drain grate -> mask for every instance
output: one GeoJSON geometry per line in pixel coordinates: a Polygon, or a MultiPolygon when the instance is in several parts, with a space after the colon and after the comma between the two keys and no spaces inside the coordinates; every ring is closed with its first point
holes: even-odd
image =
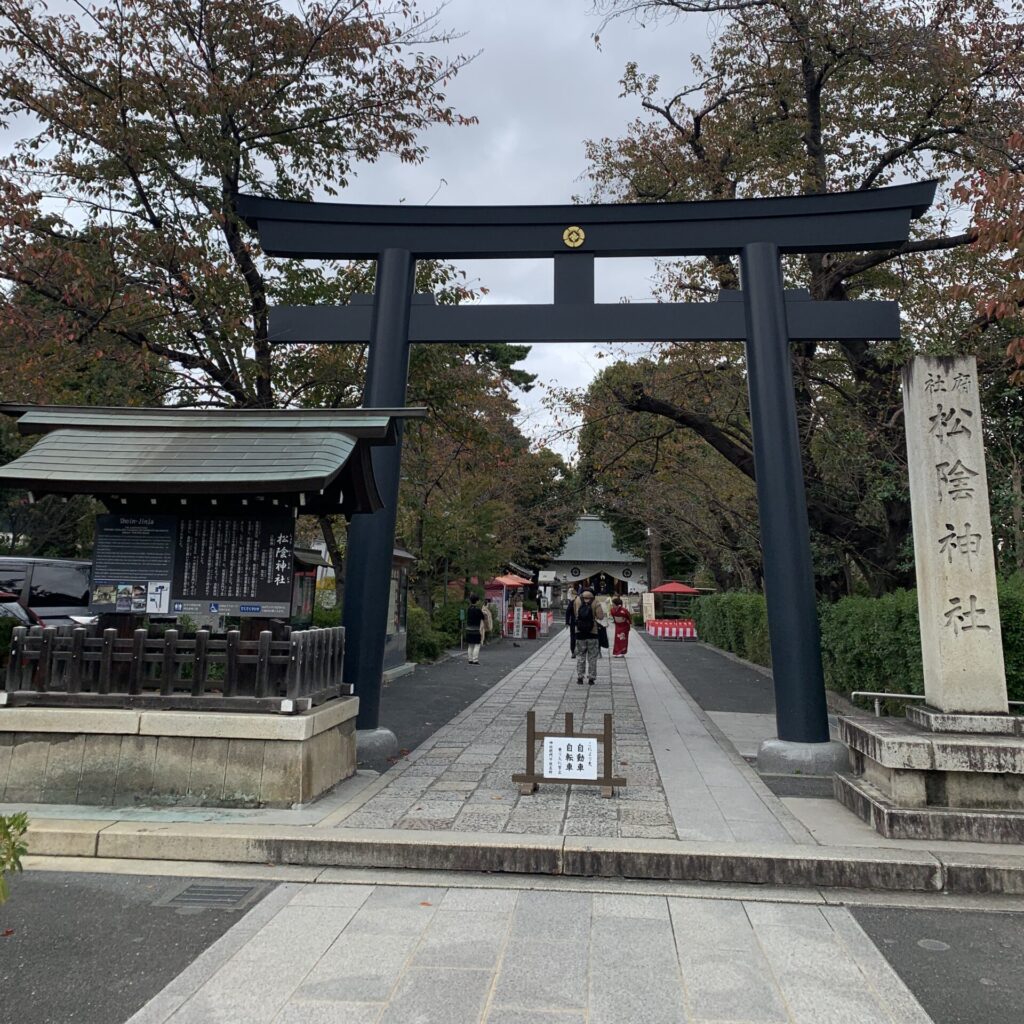
{"type": "Polygon", "coordinates": [[[262,894],[267,886],[261,884],[214,881],[189,882],[185,887],[170,895],[155,902],[153,906],[168,906],[180,909],[206,909],[237,910],[246,907],[262,894]]]}

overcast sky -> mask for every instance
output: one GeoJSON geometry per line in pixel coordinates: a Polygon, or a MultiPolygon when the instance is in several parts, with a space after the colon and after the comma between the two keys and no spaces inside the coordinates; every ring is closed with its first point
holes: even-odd
{"type": "MultiPolygon", "coordinates": [[[[442,24],[465,34],[454,46],[455,52],[481,53],[454,81],[447,93],[458,111],[479,117],[477,127],[432,129],[425,137],[430,150],[426,163],[412,167],[391,159],[366,167],[339,198],[346,202],[450,205],[473,204],[544,204],[570,202],[574,194],[586,194],[584,140],[619,135],[640,109],[636,98],[619,99],[619,81],[627,61],[636,60],[643,71],[662,73],[666,86],[690,81],[689,54],[708,47],[709,24],[698,18],[643,29],[622,18],[602,30],[600,51],[591,38],[602,22],[591,13],[591,0],[450,0],[442,15],[442,24]]],[[[467,261],[460,263],[473,283],[489,288],[485,303],[551,302],[552,292],[551,261],[467,261]]],[[[524,365],[544,385],[585,386],[600,365],[592,345],[536,345],[524,365]]],[[[597,260],[596,301],[644,300],[651,299],[652,260],[597,260]]],[[[553,430],[536,390],[520,400],[527,418],[524,430],[542,439],[553,430]]],[[[569,455],[574,445],[558,443],[557,450],[569,455]]]]}

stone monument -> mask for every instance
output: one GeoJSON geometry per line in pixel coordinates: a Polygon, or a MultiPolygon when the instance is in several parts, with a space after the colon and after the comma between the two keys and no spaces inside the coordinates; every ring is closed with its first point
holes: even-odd
{"type": "Polygon", "coordinates": [[[1009,714],[1002,646],[975,357],[917,357],[903,369],[903,394],[926,703],[908,706],[905,718],[840,717],[840,735],[850,748],[854,776],[836,775],[836,796],[885,836],[1016,842],[1024,841],[1024,718],[1009,714]]]}

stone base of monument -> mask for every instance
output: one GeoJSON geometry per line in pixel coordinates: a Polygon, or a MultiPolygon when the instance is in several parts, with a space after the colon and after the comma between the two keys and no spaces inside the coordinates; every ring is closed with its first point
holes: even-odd
{"type": "Polygon", "coordinates": [[[0,712],[0,802],[129,806],[133,805],[286,808],[310,802],[356,771],[355,722],[359,703],[356,697],[341,697],[297,715],[202,711],[156,711],[124,709],[3,708],[0,712]]]}
{"type": "Polygon", "coordinates": [[[908,710],[907,718],[839,718],[840,738],[849,746],[853,773],[835,775],[835,797],[885,837],[903,839],[931,839],[1015,843],[1024,841],[1024,720],[1010,715],[960,715],[918,707],[908,710]]]}

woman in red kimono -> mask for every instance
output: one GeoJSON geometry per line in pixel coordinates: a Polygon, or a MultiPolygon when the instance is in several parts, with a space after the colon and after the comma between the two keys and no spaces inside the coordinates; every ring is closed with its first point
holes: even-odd
{"type": "Polygon", "coordinates": [[[631,614],[623,605],[621,598],[615,597],[612,602],[612,607],[610,613],[614,623],[614,643],[612,653],[612,657],[623,657],[627,654],[629,633],[631,626],[631,614]]]}

